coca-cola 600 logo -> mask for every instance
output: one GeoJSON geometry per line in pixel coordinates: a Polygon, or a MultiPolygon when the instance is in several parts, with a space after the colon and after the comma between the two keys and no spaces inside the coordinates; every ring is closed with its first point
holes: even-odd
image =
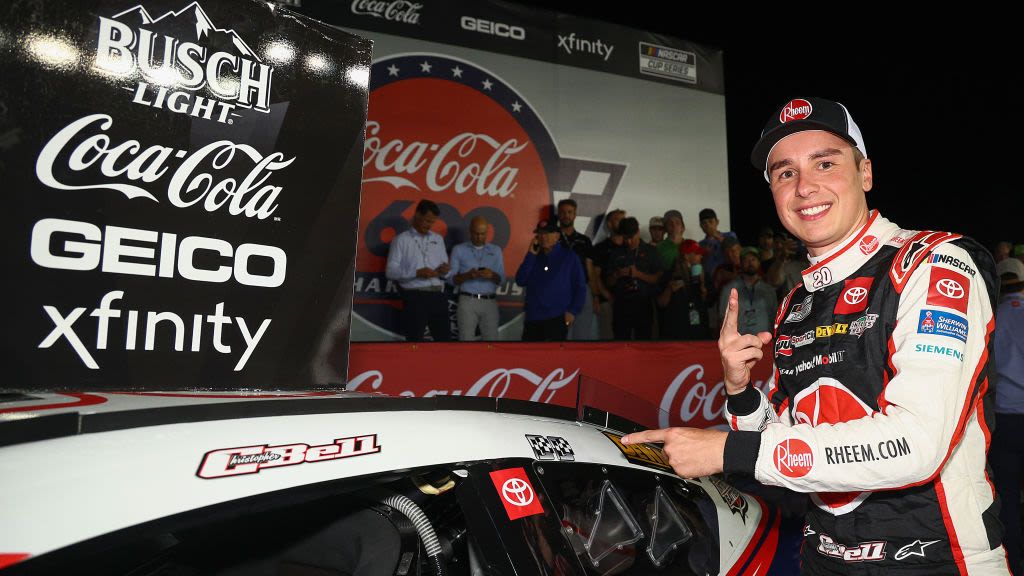
{"type": "Polygon", "coordinates": [[[624,172],[625,165],[562,157],[546,126],[526,98],[493,73],[467,61],[434,54],[405,54],[378,60],[371,69],[371,92],[363,159],[363,178],[354,313],[389,335],[398,331],[398,288],[383,276],[391,239],[408,228],[417,201],[426,198],[438,203],[441,214],[434,230],[444,236],[447,250],[468,239],[468,222],[480,215],[491,224],[488,241],[502,248],[506,274],[498,289],[502,325],[509,322],[520,312],[522,292],[512,278],[528,247],[537,221],[555,200],[555,189],[580,202],[579,217],[594,217],[606,210],[624,172]],[[590,190],[577,185],[581,173],[604,173],[603,186],[590,190]]]}

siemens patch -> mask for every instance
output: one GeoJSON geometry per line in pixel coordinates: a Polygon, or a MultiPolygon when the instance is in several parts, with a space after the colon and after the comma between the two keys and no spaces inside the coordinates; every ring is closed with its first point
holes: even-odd
{"type": "Polygon", "coordinates": [[[967,341],[969,325],[967,319],[959,315],[942,311],[925,309],[921,311],[919,320],[918,333],[940,335],[954,338],[963,342],[967,341]]]}
{"type": "Polygon", "coordinates": [[[915,352],[924,352],[939,355],[952,357],[962,362],[963,360],[963,353],[955,348],[940,346],[921,344],[915,344],[915,352]]]}

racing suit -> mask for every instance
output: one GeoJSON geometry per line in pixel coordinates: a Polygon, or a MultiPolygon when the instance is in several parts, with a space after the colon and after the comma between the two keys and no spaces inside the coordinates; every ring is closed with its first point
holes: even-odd
{"type": "Polygon", "coordinates": [[[752,387],[728,399],[725,413],[731,429],[725,448],[725,471],[750,473],[761,483],[812,493],[801,552],[802,571],[811,574],[1008,574],[995,494],[985,469],[991,414],[985,409],[996,280],[991,256],[974,241],[951,233],[905,231],[872,211],[864,228],[803,273],[803,281],[783,300],[775,320],[774,373],[765,393],[752,387]]]}

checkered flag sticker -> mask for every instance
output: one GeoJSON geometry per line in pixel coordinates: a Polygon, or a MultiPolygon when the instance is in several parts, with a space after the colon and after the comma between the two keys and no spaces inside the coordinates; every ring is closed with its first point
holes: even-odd
{"type": "Polygon", "coordinates": [[[574,461],[574,453],[568,441],[561,437],[553,436],[546,436],[526,434],[526,437],[537,460],[545,460],[574,461]]]}

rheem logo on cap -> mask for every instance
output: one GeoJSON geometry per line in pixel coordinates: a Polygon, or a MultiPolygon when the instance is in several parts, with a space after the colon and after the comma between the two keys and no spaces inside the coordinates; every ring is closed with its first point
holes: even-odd
{"type": "Polygon", "coordinates": [[[794,99],[781,109],[779,121],[784,124],[791,121],[801,120],[810,116],[812,112],[812,106],[807,100],[801,99],[794,99]]]}

